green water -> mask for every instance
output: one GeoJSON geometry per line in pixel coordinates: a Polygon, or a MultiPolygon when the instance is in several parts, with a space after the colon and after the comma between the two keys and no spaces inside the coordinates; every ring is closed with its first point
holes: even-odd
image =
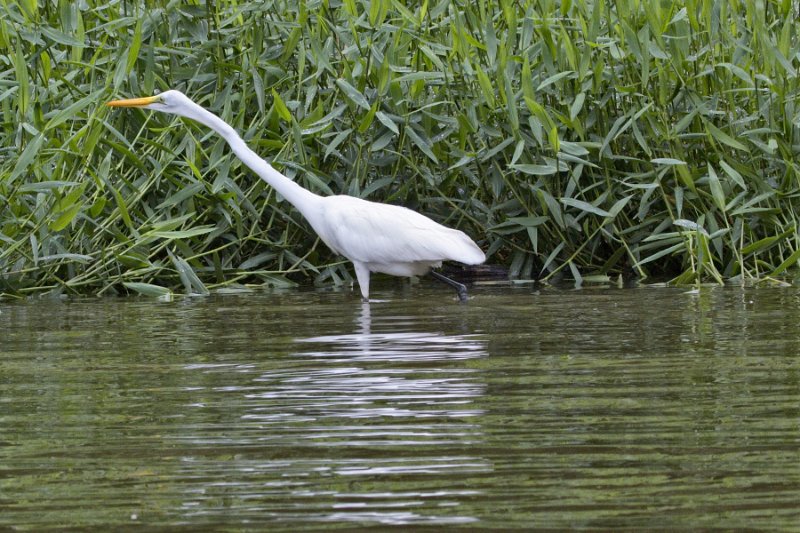
{"type": "Polygon", "coordinates": [[[169,528],[195,531],[349,528],[390,524],[474,528],[709,528],[798,529],[800,514],[800,294],[796,289],[705,289],[692,295],[683,289],[646,288],[569,291],[477,286],[466,306],[457,303],[449,290],[425,282],[410,289],[396,283],[376,288],[374,297],[384,300],[365,305],[351,292],[296,292],[217,296],[161,302],[141,298],[0,303],[0,530],[169,528]]]}

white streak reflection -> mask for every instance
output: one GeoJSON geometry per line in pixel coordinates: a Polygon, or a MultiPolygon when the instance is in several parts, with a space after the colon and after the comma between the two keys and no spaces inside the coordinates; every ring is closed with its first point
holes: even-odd
{"type": "MultiPolygon", "coordinates": [[[[303,513],[305,521],[398,524],[466,524],[477,519],[458,502],[478,496],[478,492],[459,483],[462,476],[491,474],[494,466],[484,457],[463,453],[466,449],[482,450],[485,439],[479,420],[484,411],[479,404],[487,389],[478,365],[472,363],[487,356],[487,342],[478,335],[436,332],[437,321],[407,315],[372,313],[369,304],[364,304],[345,332],[295,339],[289,355],[259,359],[251,368],[244,365],[193,364],[187,370],[217,375],[211,393],[228,405],[218,409],[238,416],[224,429],[207,428],[204,435],[186,435],[184,442],[189,448],[225,448],[253,450],[227,462],[227,476],[236,471],[243,485],[225,485],[226,494],[269,494],[272,488],[248,486],[247,479],[263,479],[266,473],[280,473],[284,497],[297,503],[318,502],[303,513]],[[364,498],[364,486],[376,489],[380,497],[364,498]]],[[[186,462],[187,475],[208,468],[201,456],[186,462]]],[[[215,409],[214,400],[193,404],[194,409],[215,409]]],[[[205,486],[204,499],[222,491],[218,487],[205,486]]],[[[379,304],[375,309],[383,312],[393,309],[379,304]]],[[[192,507],[183,507],[187,515],[193,514],[192,507]]],[[[342,328],[341,319],[333,325],[342,328]]],[[[326,321],[319,328],[331,327],[326,321]]]]}
{"type": "Polygon", "coordinates": [[[382,360],[400,362],[445,360],[450,361],[479,358],[487,354],[486,341],[476,335],[451,335],[427,331],[403,331],[404,326],[415,325],[409,317],[381,317],[380,331],[372,333],[372,320],[370,303],[362,302],[361,311],[357,319],[358,328],[356,332],[297,339],[297,342],[318,345],[324,349],[303,351],[307,355],[323,358],[346,359],[352,361],[357,361],[363,358],[372,361],[382,360]]]}

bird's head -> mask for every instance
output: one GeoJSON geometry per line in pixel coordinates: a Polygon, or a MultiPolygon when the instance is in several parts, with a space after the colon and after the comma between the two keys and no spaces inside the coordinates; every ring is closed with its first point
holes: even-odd
{"type": "Polygon", "coordinates": [[[140,108],[155,110],[167,113],[194,118],[194,111],[197,106],[185,95],[181,92],[176,90],[169,90],[157,95],[146,97],[118,100],[107,102],[106,106],[115,107],[140,108]]]}
{"type": "Polygon", "coordinates": [[[237,134],[232,128],[218,117],[194,102],[180,91],[174,90],[169,90],[154,96],[110,101],[106,105],[111,107],[140,108],[153,110],[180,116],[194,120],[213,129],[227,139],[237,134]]]}

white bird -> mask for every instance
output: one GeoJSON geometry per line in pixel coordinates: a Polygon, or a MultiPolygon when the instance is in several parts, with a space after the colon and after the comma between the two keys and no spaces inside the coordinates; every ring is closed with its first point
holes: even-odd
{"type": "Polygon", "coordinates": [[[379,203],[345,195],[321,196],[307,190],[279,172],[247,146],[235,130],[220,118],[197,104],[179,91],[170,90],[154,96],[111,101],[107,105],[113,107],[144,108],[182,116],[196,121],[212,129],[223,138],[240,160],[295,207],[305,217],[324,243],[334,252],[347,258],[353,263],[363,299],[369,301],[370,272],[378,272],[397,276],[418,276],[428,273],[454,287],[462,301],[467,299],[465,286],[432,270],[441,266],[442,261],[451,260],[472,265],[483,263],[486,255],[464,232],[443,226],[427,217],[404,207],[379,203]]]}

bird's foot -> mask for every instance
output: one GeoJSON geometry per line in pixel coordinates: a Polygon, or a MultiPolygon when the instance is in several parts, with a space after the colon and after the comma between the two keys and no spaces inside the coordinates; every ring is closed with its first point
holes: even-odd
{"type": "Polygon", "coordinates": [[[468,298],[466,287],[462,284],[461,287],[458,287],[457,290],[458,297],[460,302],[465,302],[469,299],[468,298]]]}
{"type": "Polygon", "coordinates": [[[462,302],[466,302],[468,298],[467,295],[467,289],[465,285],[449,278],[437,272],[432,270],[429,274],[436,279],[445,283],[449,285],[456,290],[460,301],[462,302]]]}

